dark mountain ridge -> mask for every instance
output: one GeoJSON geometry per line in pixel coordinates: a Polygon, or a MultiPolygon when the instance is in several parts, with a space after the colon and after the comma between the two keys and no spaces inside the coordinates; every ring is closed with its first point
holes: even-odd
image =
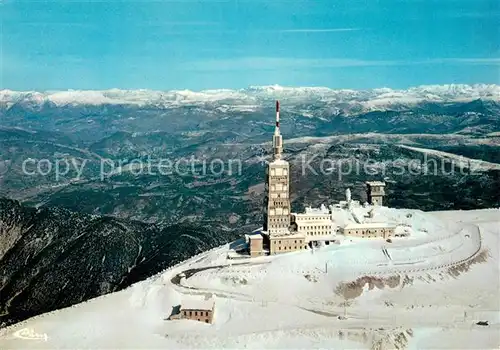
{"type": "Polygon", "coordinates": [[[197,253],[222,244],[234,238],[236,234],[226,231],[213,229],[200,225],[178,224],[165,227],[128,220],[121,220],[116,218],[82,214],[59,208],[42,208],[38,209],[24,206],[16,201],[0,197],[0,326],[5,326],[42,313],[69,306],[101,295],[120,290],[136,282],[146,278],[197,253]]]}

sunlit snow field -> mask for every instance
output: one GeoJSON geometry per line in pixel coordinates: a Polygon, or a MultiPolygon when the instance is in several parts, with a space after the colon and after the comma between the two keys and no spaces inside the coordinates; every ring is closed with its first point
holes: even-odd
{"type": "Polygon", "coordinates": [[[160,274],[120,292],[104,296],[72,307],[36,317],[1,331],[1,349],[132,348],[312,348],[391,349],[395,347],[413,349],[445,348],[454,349],[492,349],[500,347],[499,266],[500,209],[425,213],[420,211],[380,208],[376,213],[380,219],[403,223],[412,229],[409,238],[394,238],[392,244],[380,239],[367,240],[339,238],[340,243],[309,250],[276,256],[236,260],[227,259],[228,245],[198,255],[160,274]],[[173,307],[188,299],[202,299],[213,295],[216,300],[214,323],[210,325],[186,320],[167,321],[173,307]],[[206,269],[186,278],[175,279],[179,273],[194,268],[206,269]],[[488,326],[475,325],[479,321],[488,321],[488,326]],[[381,251],[386,247],[389,257],[381,251]]]}

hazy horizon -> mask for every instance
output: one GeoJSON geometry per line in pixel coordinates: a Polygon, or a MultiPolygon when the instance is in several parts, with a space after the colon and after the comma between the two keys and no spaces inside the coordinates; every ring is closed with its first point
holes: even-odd
{"type": "Polygon", "coordinates": [[[53,89],[33,89],[21,90],[11,89],[7,87],[3,88],[0,88],[0,91],[25,92],[38,92],[42,93],[61,92],[69,92],[102,91],[145,91],[172,92],[176,91],[205,92],[205,91],[226,90],[231,91],[246,90],[254,88],[276,88],[276,92],[282,89],[318,89],[341,90],[364,91],[388,89],[395,91],[404,91],[412,89],[431,87],[439,87],[450,86],[463,87],[492,86],[500,86],[500,83],[480,83],[472,83],[468,84],[464,83],[423,84],[419,85],[413,85],[397,88],[390,86],[381,86],[370,88],[362,88],[358,89],[354,88],[348,88],[324,86],[316,85],[318,86],[287,86],[278,84],[260,85],[250,85],[237,88],[229,88],[221,87],[217,88],[195,89],[160,89],[138,88],[126,88],[114,87],[102,89],[81,89],[75,88],[53,89]]]}

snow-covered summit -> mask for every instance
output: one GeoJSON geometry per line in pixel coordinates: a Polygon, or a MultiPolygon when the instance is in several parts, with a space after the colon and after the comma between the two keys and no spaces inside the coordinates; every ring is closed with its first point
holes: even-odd
{"type": "Polygon", "coordinates": [[[500,312],[498,308],[498,247],[500,232],[498,209],[469,211],[424,213],[418,210],[378,208],[379,215],[411,226],[416,232],[407,239],[395,239],[391,242],[361,239],[304,251],[239,261],[227,259],[227,245],[199,254],[149,279],[116,293],[106,295],[75,306],[35,317],[0,330],[1,348],[18,349],[116,348],[208,349],[319,348],[342,349],[441,349],[445,348],[476,349],[495,349],[499,347],[500,312]],[[166,320],[176,305],[185,305],[196,309],[205,295],[215,295],[214,320],[211,324],[190,320],[166,320]]]}
{"type": "Polygon", "coordinates": [[[203,104],[212,103],[216,104],[249,105],[264,103],[271,99],[279,98],[287,101],[290,105],[317,101],[328,104],[355,104],[366,110],[378,109],[403,104],[415,104],[425,102],[460,102],[481,99],[500,101],[500,86],[492,84],[479,84],[473,85],[452,84],[448,85],[433,85],[413,87],[405,90],[382,88],[367,90],[333,89],[325,87],[286,87],[278,85],[262,86],[252,86],[242,89],[218,89],[197,91],[183,90],[158,91],[145,89],[133,90],[108,89],[104,90],[29,91],[0,90],[0,107],[8,108],[17,103],[36,105],[51,103],[57,106],[76,105],[118,105],[159,106],[168,107],[186,104],[203,104]]]}

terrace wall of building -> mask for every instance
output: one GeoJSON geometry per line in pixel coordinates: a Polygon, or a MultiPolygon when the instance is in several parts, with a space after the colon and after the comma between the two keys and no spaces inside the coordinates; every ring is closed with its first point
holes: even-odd
{"type": "Polygon", "coordinates": [[[305,237],[296,235],[291,235],[289,236],[276,236],[270,238],[270,245],[269,249],[271,255],[303,250],[307,248],[306,246],[305,237]]]}
{"type": "Polygon", "coordinates": [[[187,319],[194,320],[206,323],[212,323],[213,321],[213,310],[188,309],[181,309],[181,313],[180,314],[183,319],[187,319]]]}
{"type": "Polygon", "coordinates": [[[249,237],[249,248],[250,256],[252,257],[256,257],[264,255],[263,246],[263,237],[260,235],[254,235],[249,237]]]}
{"type": "Polygon", "coordinates": [[[385,239],[394,236],[395,228],[393,227],[368,227],[364,228],[358,227],[348,228],[350,227],[346,227],[341,229],[341,231],[345,236],[349,236],[365,238],[370,238],[381,237],[385,239]]]}

